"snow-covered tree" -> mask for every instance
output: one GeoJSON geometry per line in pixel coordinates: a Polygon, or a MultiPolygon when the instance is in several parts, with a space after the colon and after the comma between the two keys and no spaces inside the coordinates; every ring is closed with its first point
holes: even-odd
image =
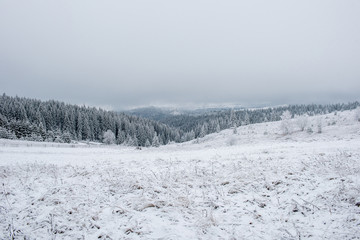
{"type": "Polygon", "coordinates": [[[117,142],[117,144],[121,144],[125,142],[126,138],[125,133],[122,131],[118,131],[117,142]]]}
{"type": "Polygon", "coordinates": [[[145,147],[150,147],[151,145],[149,140],[147,138],[145,142],[145,147]]]}
{"type": "Polygon", "coordinates": [[[104,132],[103,137],[103,142],[106,144],[111,145],[109,144],[114,144],[115,142],[115,134],[110,130],[106,130],[108,131],[104,132]]]}
{"type": "Polygon", "coordinates": [[[299,116],[297,120],[297,124],[300,130],[300,131],[304,131],[307,125],[308,121],[308,115],[306,114],[299,116]]]}
{"type": "Polygon", "coordinates": [[[291,131],[291,125],[290,121],[291,117],[291,113],[288,111],[284,111],[282,115],[281,116],[281,123],[280,127],[283,134],[285,134],[285,135],[290,133],[291,131]]]}
{"type": "Polygon", "coordinates": [[[64,132],[62,136],[62,140],[66,143],[71,143],[71,134],[68,132],[64,132]]]}
{"type": "Polygon", "coordinates": [[[72,117],[70,112],[65,112],[63,128],[62,130],[65,132],[65,131],[69,133],[72,131],[73,127],[74,124],[76,124],[72,122],[72,117]]]}
{"type": "Polygon", "coordinates": [[[37,135],[37,134],[33,132],[32,134],[31,132],[31,136],[26,137],[25,139],[29,141],[35,141],[39,142],[44,140],[43,139],[40,135],[37,135]]]}
{"type": "Polygon", "coordinates": [[[133,140],[133,146],[139,146],[139,141],[135,134],[134,133],[133,140]]]}
{"type": "Polygon", "coordinates": [[[221,131],[219,123],[217,123],[216,127],[216,131],[217,133],[221,131]]]}
{"type": "Polygon", "coordinates": [[[82,139],[87,140],[88,140],[92,138],[91,129],[88,116],[86,114],[83,118],[83,124],[82,135],[82,139]]]}
{"type": "Polygon", "coordinates": [[[159,139],[157,135],[155,134],[152,141],[152,146],[155,147],[159,147],[160,145],[159,139]]]}
{"type": "Polygon", "coordinates": [[[131,135],[128,135],[125,140],[124,143],[125,146],[135,146],[135,144],[134,140],[131,135]]]}
{"type": "Polygon", "coordinates": [[[318,133],[322,133],[322,120],[320,116],[317,120],[317,131],[318,133]]]}
{"type": "Polygon", "coordinates": [[[45,130],[46,129],[45,126],[45,121],[40,110],[39,108],[36,113],[36,124],[43,127],[41,128],[45,130]]]}
{"type": "Polygon", "coordinates": [[[230,113],[229,126],[231,128],[235,126],[236,126],[236,117],[234,109],[231,109],[230,113]]]}
{"type": "Polygon", "coordinates": [[[242,125],[249,125],[250,123],[250,117],[247,111],[246,112],[244,116],[244,120],[242,125]]]}
{"type": "Polygon", "coordinates": [[[48,142],[53,142],[55,138],[55,136],[54,132],[49,130],[49,132],[48,130],[45,137],[45,141],[48,142]]]}
{"type": "Polygon", "coordinates": [[[9,139],[10,138],[10,134],[8,130],[2,127],[0,127],[0,138],[9,139]]]}
{"type": "Polygon", "coordinates": [[[8,125],[8,121],[6,117],[2,114],[0,112],[0,127],[6,127],[8,125]]]}
{"type": "Polygon", "coordinates": [[[200,131],[199,136],[199,138],[201,138],[207,135],[208,131],[207,124],[203,124],[200,131]]]}

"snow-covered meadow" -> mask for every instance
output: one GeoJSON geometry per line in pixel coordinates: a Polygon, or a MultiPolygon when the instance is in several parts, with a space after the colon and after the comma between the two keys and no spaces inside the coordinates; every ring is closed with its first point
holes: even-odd
{"type": "Polygon", "coordinates": [[[128,147],[110,146],[96,146],[36,143],[4,140],[0,140],[0,239],[358,239],[360,235],[360,122],[356,121],[354,110],[309,118],[304,132],[299,130],[298,119],[289,120],[291,134],[281,135],[281,122],[264,123],[239,127],[235,133],[230,129],[190,142],[140,150],[128,147]],[[318,134],[319,122],[323,126],[318,134]]]}

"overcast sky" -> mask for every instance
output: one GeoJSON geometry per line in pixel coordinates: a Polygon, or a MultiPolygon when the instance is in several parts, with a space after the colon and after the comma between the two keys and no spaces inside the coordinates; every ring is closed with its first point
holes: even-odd
{"type": "Polygon", "coordinates": [[[209,0],[149,1],[91,0],[33,1],[0,0],[0,93],[43,99],[54,99],[76,104],[83,104],[118,109],[134,106],[161,104],[211,104],[232,103],[251,105],[266,104],[345,102],[360,99],[360,0],[345,0],[260,1],[256,0],[246,1],[235,0],[213,1],[209,0]]]}

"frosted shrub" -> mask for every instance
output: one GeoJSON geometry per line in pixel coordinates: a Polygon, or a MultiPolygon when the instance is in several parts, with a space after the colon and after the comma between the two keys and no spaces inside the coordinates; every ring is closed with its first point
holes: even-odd
{"type": "Polygon", "coordinates": [[[107,130],[103,135],[103,142],[106,144],[111,145],[109,144],[114,144],[115,142],[115,135],[111,130],[107,130]]]}
{"type": "Polygon", "coordinates": [[[304,131],[307,125],[308,121],[308,115],[306,114],[303,115],[298,117],[297,122],[298,128],[299,126],[300,131],[304,131]]]}
{"type": "Polygon", "coordinates": [[[15,139],[16,137],[15,135],[15,138],[13,138],[13,136],[15,134],[9,133],[11,132],[6,129],[2,127],[0,127],[0,138],[10,139],[15,139]]]}
{"type": "Polygon", "coordinates": [[[307,133],[309,133],[309,134],[313,133],[313,131],[311,127],[308,127],[307,129],[307,133]]]}
{"type": "Polygon", "coordinates": [[[322,122],[321,118],[318,118],[317,121],[317,131],[318,133],[322,133],[322,122]]]}
{"type": "Polygon", "coordinates": [[[289,134],[290,134],[291,130],[291,123],[290,125],[291,113],[289,111],[285,111],[285,113],[284,111],[281,117],[281,121],[282,120],[280,128],[281,128],[282,133],[286,135],[289,134]]]}

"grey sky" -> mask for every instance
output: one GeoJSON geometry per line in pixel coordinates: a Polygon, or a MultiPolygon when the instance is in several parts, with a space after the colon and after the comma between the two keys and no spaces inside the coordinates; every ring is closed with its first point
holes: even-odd
{"type": "Polygon", "coordinates": [[[263,103],[274,104],[347,101],[360,99],[360,0],[351,0],[253,1],[213,1],[209,0],[153,1],[117,1],[70,0],[58,1],[0,0],[0,91],[8,94],[45,99],[54,99],[79,104],[83,103],[98,106],[110,106],[116,109],[135,105],[167,104],[236,103],[249,105],[263,103]]]}

